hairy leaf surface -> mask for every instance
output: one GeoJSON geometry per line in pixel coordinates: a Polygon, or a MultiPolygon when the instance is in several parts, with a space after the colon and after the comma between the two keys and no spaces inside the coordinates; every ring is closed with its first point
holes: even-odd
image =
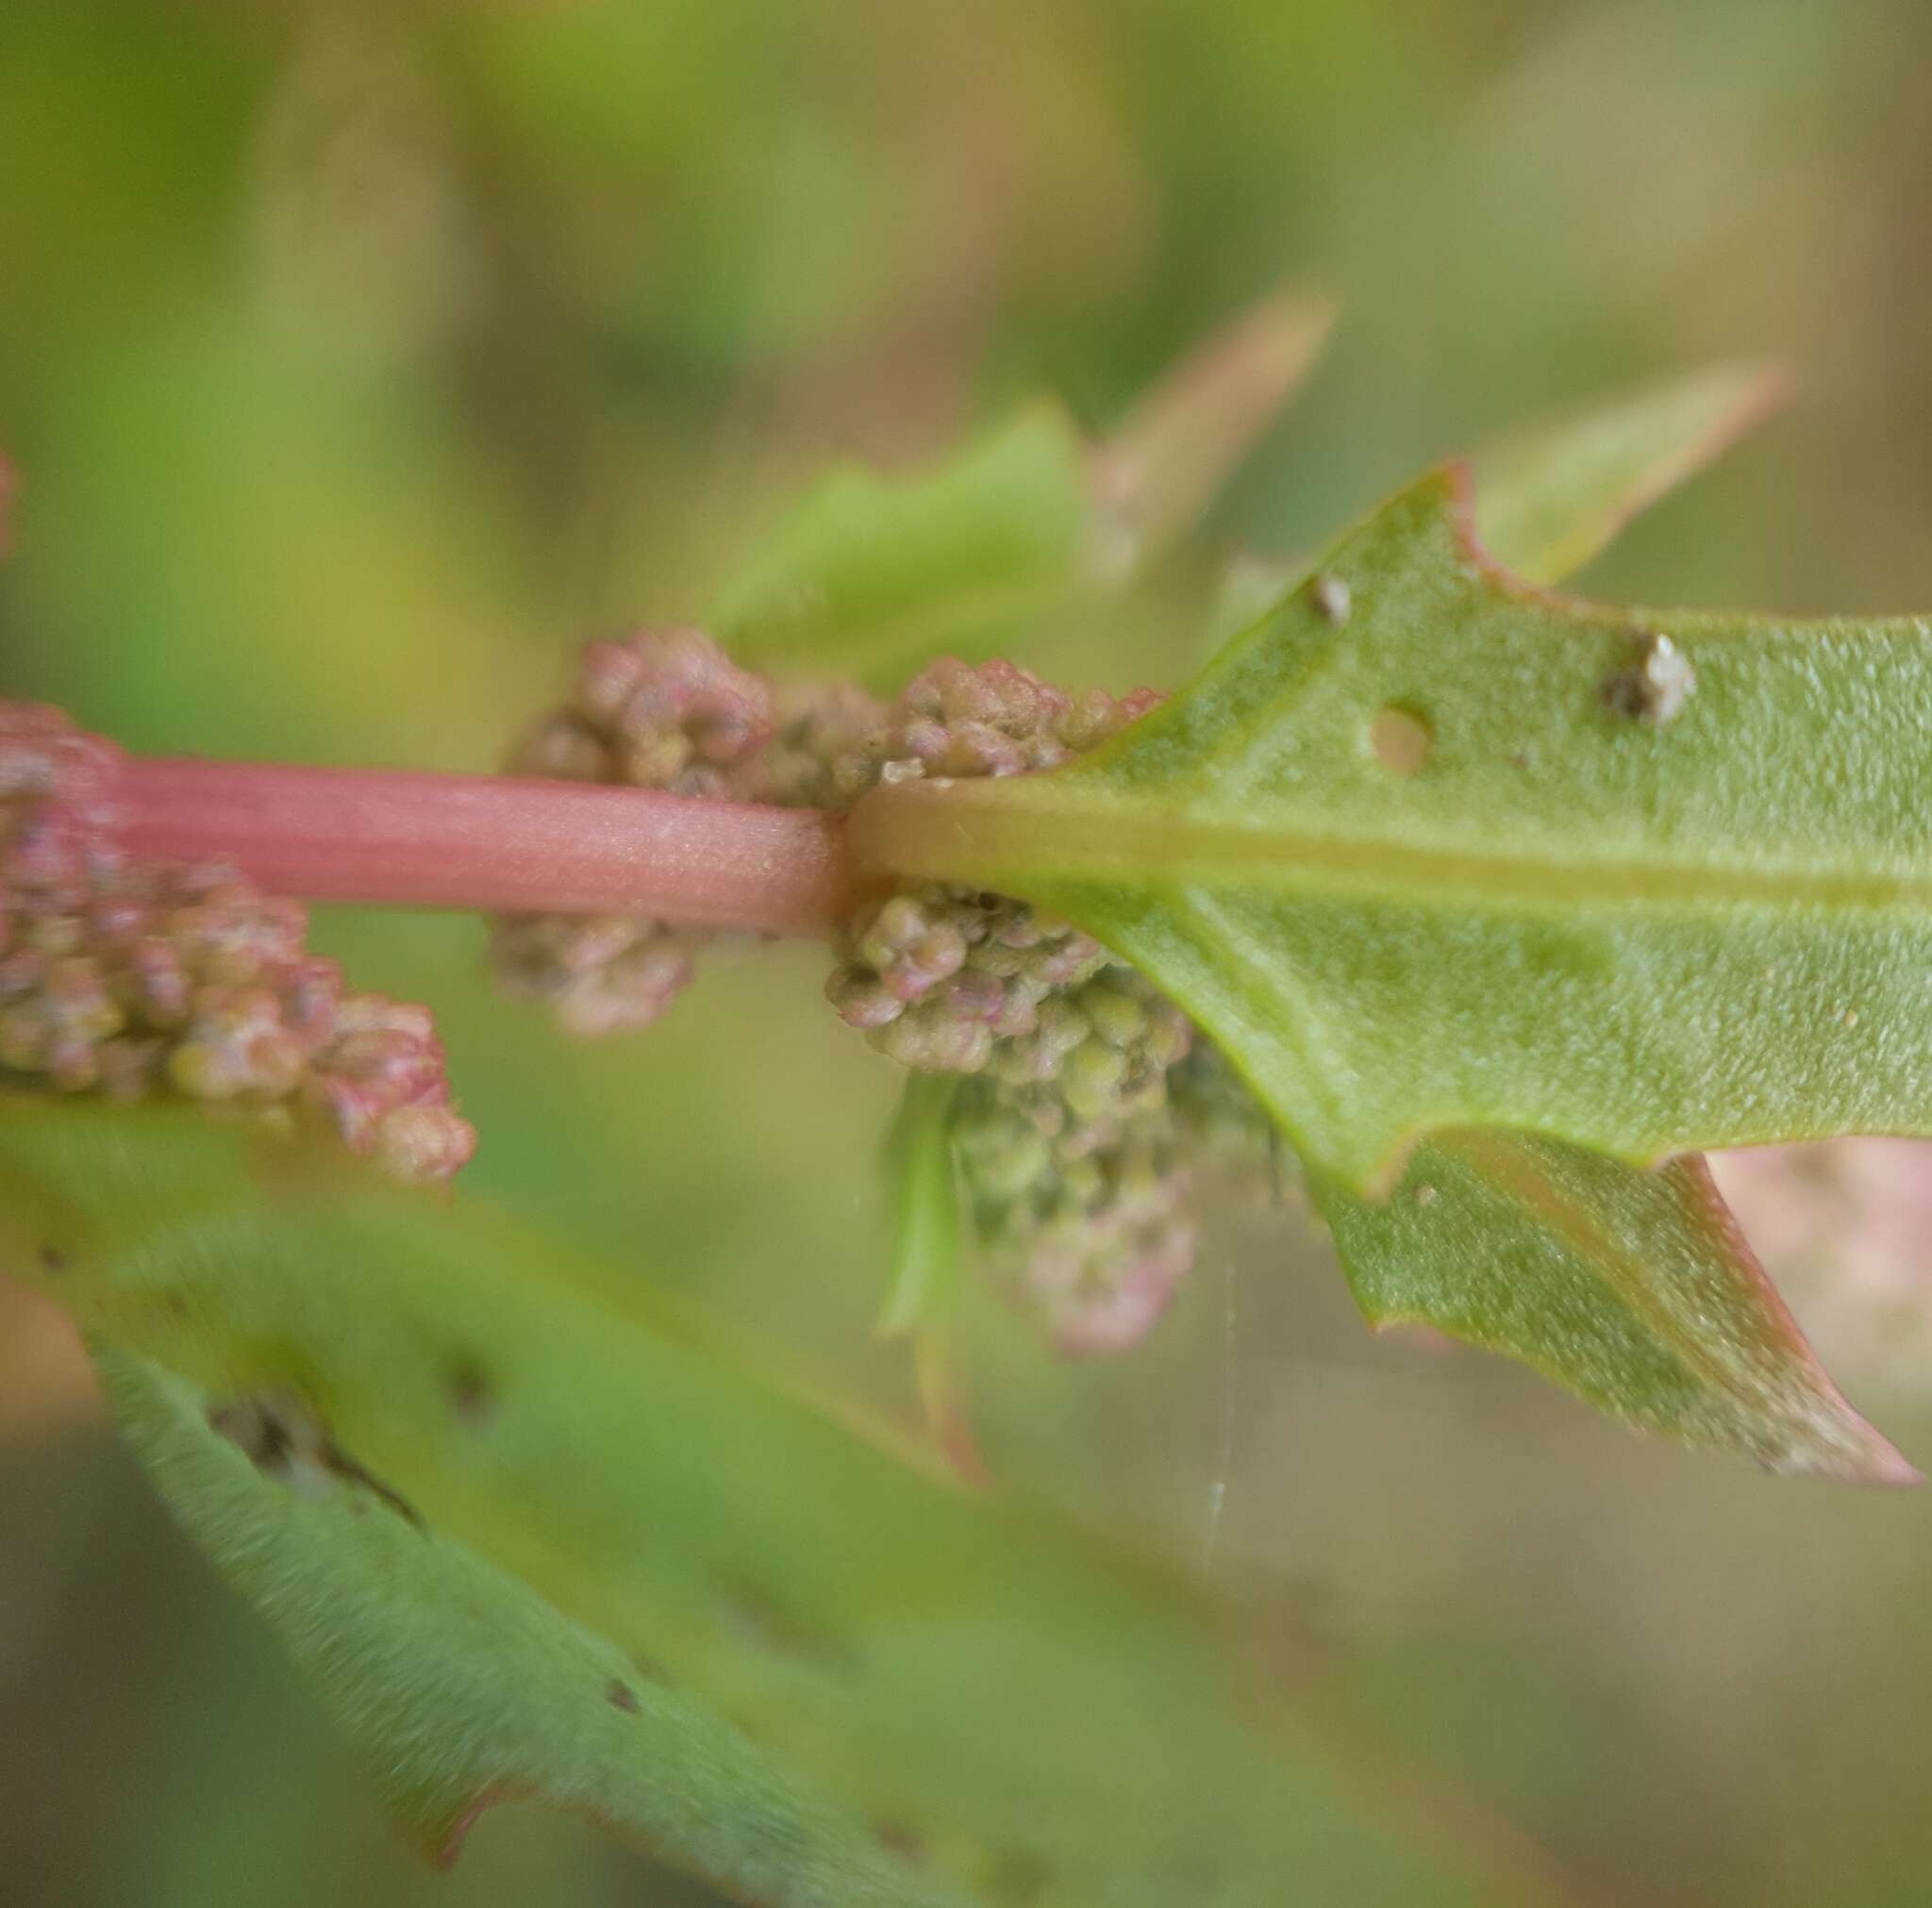
{"type": "Polygon", "coordinates": [[[1401,1186],[1384,1202],[1362,1201],[1316,1172],[1310,1188],[1332,1231],[1355,1296],[1373,1324],[1420,1322],[1521,1359],[1625,1422],[1692,1444],[1740,1453],[1777,1470],[1889,1483],[1911,1482],[1917,1474],[1848,1404],[1824,1371],[1738,1231],[1700,1158],[1645,1170],[1567,1145],[1498,1133],[1443,1134],[1416,1151],[1401,1186]]]}
{"type": "Polygon", "coordinates": [[[1372,1803],[1244,1651],[1190,1598],[1016,1512],[938,1485],[609,1295],[623,1284],[490,1212],[381,1185],[363,1170],[176,1109],[64,1104],[0,1100],[0,1250],[7,1265],[63,1300],[102,1346],[123,1422],[178,1513],[282,1634],[425,1838],[441,1844],[486,1802],[526,1795],[591,1809],[752,1902],[1030,1900],[1044,1908],[1205,1900],[1270,1908],[1297,1876],[1342,1877],[1351,1901],[1394,1905],[1548,1900],[1548,1878],[1372,1803]],[[207,1423],[211,1403],[289,1395],[326,1427],[331,1464],[251,1462],[207,1423]]]}
{"type": "MultiPolygon", "coordinates": [[[[1654,1171],[1559,1143],[1495,1130],[1446,1136],[1418,1146],[1400,1193],[1367,1201],[1319,1173],[1311,1186],[1358,1301],[1373,1322],[1416,1321],[1519,1358],[1625,1422],[1692,1445],[1737,1451],[1776,1469],[1892,1483],[1912,1474],[1893,1450],[1843,1402],[1777,1296],[1695,1156],[1654,1171]]],[[[1778,401],[1784,380],[1773,366],[1713,367],[1509,439],[1475,456],[1481,538],[1498,558],[1529,581],[1551,584],[1596,554],[1627,519],[1697,469],[1778,401]]]]}
{"type": "MultiPolygon", "coordinates": [[[[1780,1469],[1890,1480],[1907,1473],[1892,1449],[1851,1411],[1824,1375],[1694,1160],[1656,1172],[1549,1140],[1491,1130],[1422,1144],[1407,1182],[1420,1201],[1362,1199],[1325,1174],[1313,1186],[1363,1308],[1374,1321],[1416,1320],[1516,1356],[1634,1425],[1697,1445],[1742,1452],[1780,1469]]],[[[1776,401],[1782,379],[1769,367],[1720,367],[1651,387],[1494,445],[1477,456],[1483,539],[1521,573],[1545,583],[1596,554],[1630,516],[1698,468],[1776,401]]],[[[894,1150],[901,1209],[938,1211],[914,1169],[923,1156],[901,1142],[894,1150]]],[[[1257,615],[1295,579],[1282,571],[1257,615]]]]}
{"type": "Polygon", "coordinates": [[[1361,1192],[1387,1188],[1414,1140],[1442,1127],[1500,1126],[1569,1140],[1641,1163],[1683,1151],[1846,1132],[1932,1132],[1932,812],[1924,799],[1924,741],[1932,729],[1932,627],[1916,620],[1817,624],[1595,607],[1536,592],[1495,571],[1474,543],[1457,476],[1444,472],[1417,484],[1332,547],[1306,584],[1220,655],[1194,684],[1093,756],[1050,775],[876,790],[854,816],[855,841],[876,866],[1016,892],[1068,914],[1135,962],[1209,1028],[1308,1161],[1361,1192]],[[1641,674],[1662,637],[1694,673],[1695,687],[1659,720],[1643,720],[1641,674]]]}
{"type": "Polygon", "coordinates": [[[172,1512],[315,1677],[369,1756],[390,1805],[440,1859],[453,1858],[475,1816],[491,1804],[533,1800],[588,1815],[748,1899],[776,1904],[963,1902],[951,1889],[918,1882],[863,1829],[729,1725],[705,1700],[677,1690],[450,1536],[422,1530],[356,1482],[291,1468],[290,1482],[257,1465],[209,1423],[214,1402],[197,1386],[127,1352],[106,1352],[98,1362],[118,1426],[172,1512]]]}

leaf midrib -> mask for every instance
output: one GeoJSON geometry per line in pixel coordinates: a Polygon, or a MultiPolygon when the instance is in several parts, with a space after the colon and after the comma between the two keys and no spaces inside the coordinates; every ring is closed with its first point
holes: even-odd
{"type": "Polygon", "coordinates": [[[1015,784],[908,785],[877,790],[854,814],[850,846],[860,859],[905,875],[1037,886],[1042,879],[1091,883],[1113,877],[1411,903],[1434,898],[1508,908],[1607,904],[1626,906],[1807,907],[1932,913],[1932,865],[1887,871],[1841,869],[1787,860],[1753,865],[1702,856],[1614,854],[1564,856],[1547,842],[1524,849],[1474,848],[1452,840],[1397,841],[1381,832],[1285,825],[1278,812],[1256,820],[1228,815],[1175,815],[1161,803],[1108,790],[1076,793],[1064,784],[1022,791],[1015,784]]]}

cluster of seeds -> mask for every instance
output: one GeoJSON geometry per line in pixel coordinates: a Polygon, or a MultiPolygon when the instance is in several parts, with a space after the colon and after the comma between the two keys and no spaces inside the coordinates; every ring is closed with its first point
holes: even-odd
{"type": "MultiPolygon", "coordinates": [[[[775,728],[773,692],[764,678],[739,669],[701,632],[679,628],[592,642],[583,650],[569,697],[515,748],[505,767],[509,774],[664,789],[691,795],[751,799],[744,779],[775,728]]],[[[635,913],[574,916],[525,913],[502,917],[493,927],[491,953],[494,972],[508,992],[546,1002],[569,1031],[590,1037],[645,1025],[658,1019],[691,978],[694,957],[711,935],[635,913]]]]}
{"type": "MultiPolygon", "coordinates": [[[[979,1233],[998,1275],[1041,1312],[1056,1343],[1068,1352],[1105,1352],[1134,1344],[1159,1316],[1192,1261],[1197,1225],[1194,1199],[1200,1169],[1211,1165],[1254,1186],[1274,1171],[1267,1120],[1179,1010],[1088,935],[1021,902],[967,888],[924,884],[867,904],[849,924],[827,992],[837,1010],[878,1049],[913,1070],[966,1074],[955,1118],[956,1149],[979,1233]]],[[[834,781],[849,798],[877,783],[926,776],[1000,776],[1055,768],[1114,736],[1158,700],[1153,692],[1073,697],[1007,662],[971,667],[947,658],[913,679],[882,728],[835,764],[834,781]]]]}
{"type": "MultiPolygon", "coordinates": [[[[509,774],[660,789],[687,795],[799,806],[843,806],[835,772],[886,721],[885,705],[849,684],[775,684],[736,666],[708,638],[692,628],[671,628],[590,643],[582,653],[569,697],[518,744],[505,766],[509,774]]],[[[659,1018],[691,979],[698,954],[717,934],[636,913],[580,916],[524,913],[500,918],[491,932],[491,965],[507,992],[545,1002],[568,1032],[593,1037],[646,1026],[659,1018]]]]}
{"type": "Polygon", "coordinates": [[[112,844],[110,801],[117,758],[110,745],[76,731],[53,709],[0,704],[0,1072],[74,1092],[97,1089],[124,1099],[165,1091],[314,1122],[408,1180],[444,1180],[471,1155],[475,1135],[453,1108],[441,1054],[427,1009],[344,990],[337,965],[306,951],[306,915],[295,904],[264,896],[223,868],[135,863],[112,844]]]}
{"type": "Polygon", "coordinates": [[[1154,706],[1160,699],[1158,691],[1139,690],[1120,699],[1097,689],[1075,698],[1007,661],[972,666],[954,658],[941,658],[908,684],[881,724],[834,759],[831,778],[839,798],[832,805],[845,805],[877,783],[926,777],[969,778],[1002,776],[1054,769],[1107,740],[1154,706]]]}
{"type": "Polygon", "coordinates": [[[1062,921],[1041,917],[1024,904],[974,890],[926,885],[868,904],[851,922],[841,948],[845,956],[827,984],[827,996],[847,1023],[866,1033],[874,1048],[915,1070],[975,1072],[991,1061],[996,1045],[1017,1051],[1016,1042],[1051,1050],[1069,1031],[1053,1010],[1057,998],[1099,972],[1111,959],[1097,942],[1062,921]]]}
{"type": "Polygon", "coordinates": [[[872,783],[861,771],[872,742],[890,722],[890,707],[856,685],[842,683],[794,682],[777,685],[774,693],[775,721],[772,738],[744,779],[742,799],[762,801],[784,806],[845,808],[872,783]]]}
{"type": "Polygon", "coordinates": [[[1192,1029],[1183,1015],[1130,970],[1109,961],[1091,977],[1043,1001],[1032,1033],[997,1040],[987,1061],[963,1086],[956,1115],[956,1150],[979,1232],[1002,1282],[1024,1294],[1044,1318],[1055,1342],[1069,1352],[1115,1350],[1136,1342],[1160,1314],[1193,1258],[1193,1168],[1186,1133],[1169,1091],[1169,1077],[1192,1045],[1192,1029]]]}
{"type": "MultiPolygon", "coordinates": [[[[1269,1122],[1184,1016],[1088,935],[1021,902],[970,888],[926,883],[869,902],[847,925],[826,992],[840,1015],[908,1069],[966,1076],[957,1113],[956,1146],[978,1230],[1003,1280],[1028,1297],[1066,1350],[1108,1350],[1136,1341],[1160,1313],[1193,1256],[1196,1176],[1209,1165],[1252,1186],[1275,1184],[1269,1122]]],[[[1010,775],[1054,769],[1106,741],[1155,705],[1157,693],[1071,695],[1008,662],[935,661],[888,705],[849,685],[774,684],[736,667],[699,632],[675,629],[590,645],[567,704],[544,721],[510,759],[510,771],[796,805],[845,808],[880,783],[1010,775]]],[[[544,998],[573,1031],[598,1034],[655,1020],[684,983],[707,934],[643,918],[518,916],[498,923],[492,951],[499,973],[514,991],[544,998]]]]}

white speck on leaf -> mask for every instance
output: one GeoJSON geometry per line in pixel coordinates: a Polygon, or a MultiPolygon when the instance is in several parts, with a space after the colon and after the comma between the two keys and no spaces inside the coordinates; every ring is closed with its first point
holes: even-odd
{"type": "Polygon", "coordinates": [[[1311,586],[1312,600],[1319,613],[1329,623],[1339,626],[1347,622],[1352,609],[1352,592],[1346,581],[1337,576],[1324,574],[1316,577],[1311,586]]]}
{"type": "Polygon", "coordinates": [[[1652,635],[1633,665],[1610,677],[1604,687],[1604,698],[1614,712],[1652,726],[1662,726],[1676,718],[1697,685],[1689,660],[1667,635],[1652,635]]]}

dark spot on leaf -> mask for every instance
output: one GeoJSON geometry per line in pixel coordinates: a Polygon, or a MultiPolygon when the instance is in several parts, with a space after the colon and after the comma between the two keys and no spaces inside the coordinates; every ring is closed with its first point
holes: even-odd
{"type": "Polygon", "coordinates": [[[453,1369],[448,1382],[449,1396],[452,1407],[459,1419],[474,1428],[483,1428],[494,1418],[497,1392],[478,1366],[466,1363],[453,1369]]]}
{"type": "Polygon", "coordinates": [[[52,1244],[42,1244],[39,1249],[39,1261],[43,1270],[50,1275],[58,1275],[69,1269],[71,1262],[67,1253],[60,1248],[52,1244]]]}
{"type": "Polygon", "coordinates": [[[627,1684],[614,1678],[609,1684],[606,1692],[607,1700],[612,1707],[628,1714],[638,1714],[640,1704],[635,1693],[627,1684]]]}
{"type": "Polygon", "coordinates": [[[1368,747],[1378,764],[1391,773],[1404,779],[1415,775],[1424,766],[1434,741],[1429,724],[1422,716],[1391,704],[1377,711],[1368,723],[1368,747]]]}
{"type": "Polygon", "coordinates": [[[354,1485],[374,1495],[421,1532],[427,1532],[420,1514],[400,1493],[359,1464],[338,1445],[317,1414],[300,1399],[285,1391],[224,1402],[209,1408],[209,1428],[240,1448],[259,1471],[305,1494],[317,1495],[339,1484],[354,1485]]]}
{"type": "Polygon", "coordinates": [[[874,1837],[886,1852],[909,1866],[923,1865],[926,1858],[926,1848],[924,1839],[918,1830],[903,1821],[889,1819],[876,1822],[873,1825],[874,1837]]]}
{"type": "Polygon", "coordinates": [[[209,1410],[208,1422],[213,1432],[235,1444],[259,1471],[278,1477],[286,1476],[292,1461],[295,1441],[284,1411],[264,1399],[241,1399],[216,1405],[209,1410]]]}

